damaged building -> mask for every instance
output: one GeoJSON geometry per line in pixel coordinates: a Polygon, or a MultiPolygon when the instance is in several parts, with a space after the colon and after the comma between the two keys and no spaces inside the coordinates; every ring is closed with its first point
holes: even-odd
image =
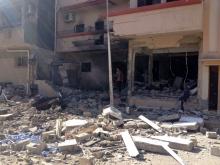
{"type": "MultiPolygon", "coordinates": [[[[54,69],[56,74],[54,82],[59,85],[69,86],[71,87],[83,89],[97,89],[106,90],[108,87],[108,68],[107,39],[107,35],[106,30],[107,26],[105,16],[106,8],[106,4],[104,0],[94,1],[89,1],[81,0],[83,1],[60,0],[58,1],[57,22],[57,42],[56,51],[59,59],[54,67],[54,69]]],[[[111,41],[112,50],[113,72],[115,73],[117,67],[121,67],[125,76],[127,71],[127,64],[128,44],[127,40],[121,39],[114,37],[111,41]]],[[[115,9],[119,6],[123,5],[123,0],[118,0],[110,3],[110,8],[115,9]]]]}
{"type": "MultiPolygon", "coordinates": [[[[220,104],[218,95],[219,87],[219,67],[218,56],[220,52],[219,47],[219,0],[213,0],[130,0],[109,0],[111,32],[112,58],[113,74],[118,66],[125,75],[124,82],[127,86],[128,90],[128,96],[130,105],[134,104],[143,106],[176,107],[177,100],[186,87],[190,89],[193,96],[188,103],[188,107],[207,109],[218,111],[220,104]]],[[[108,80],[106,30],[106,5],[104,0],[99,0],[89,1],[83,0],[79,1],[62,0],[58,1],[57,28],[57,51],[59,61],[54,69],[61,73],[56,76],[56,83],[65,84],[74,87],[88,89],[92,88],[103,89],[107,88],[108,80]]]]}
{"type": "Polygon", "coordinates": [[[54,52],[53,53],[54,45],[54,17],[55,13],[54,9],[55,5],[53,0],[5,0],[0,2],[0,58],[1,56],[0,65],[0,82],[5,83],[12,83],[18,85],[24,85],[28,88],[25,89],[30,89],[31,84],[37,83],[34,80],[50,80],[51,76],[50,69],[50,64],[51,64],[54,52]]]}

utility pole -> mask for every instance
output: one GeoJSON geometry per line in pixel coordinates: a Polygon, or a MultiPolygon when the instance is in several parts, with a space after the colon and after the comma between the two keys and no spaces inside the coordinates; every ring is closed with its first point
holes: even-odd
{"type": "Polygon", "coordinates": [[[114,106],[114,102],[113,89],[112,72],[112,66],[111,51],[110,33],[109,18],[109,0],[106,0],[106,12],[107,28],[107,33],[108,49],[108,60],[109,76],[109,88],[110,102],[110,106],[114,106]]]}

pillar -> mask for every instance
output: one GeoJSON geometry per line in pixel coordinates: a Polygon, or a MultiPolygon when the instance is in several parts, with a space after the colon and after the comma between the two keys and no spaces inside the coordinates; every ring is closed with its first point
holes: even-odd
{"type": "Polygon", "coordinates": [[[153,80],[153,54],[151,54],[153,53],[149,54],[149,58],[148,67],[148,84],[151,84],[153,80]]]}

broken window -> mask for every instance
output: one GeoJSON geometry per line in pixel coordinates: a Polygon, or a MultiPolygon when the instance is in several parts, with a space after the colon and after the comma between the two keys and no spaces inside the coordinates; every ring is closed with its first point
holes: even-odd
{"type": "Polygon", "coordinates": [[[27,67],[28,63],[28,58],[26,57],[20,57],[16,58],[16,66],[21,67],[27,67]]]}
{"type": "Polygon", "coordinates": [[[64,22],[68,23],[71,22],[75,22],[76,16],[74,12],[66,12],[63,14],[64,20],[64,22]]]}
{"type": "Polygon", "coordinates": [[[91,63],[89,62],[85,62],[87,63],[82,63],[81,66],[81,72],[91,72],[91,63]]]}
{"type": "Polygon", "coordinates": [[[104,21],[97,21],[95,24],[95,30],[98,31],[104,30],[104,21]]]}
{"type": "Polygon", "coordinates": [[[78,33],[86,31],[85,30],[85,25],[83,24],[79,24],[75,26],[75,32],[78,33]]]}

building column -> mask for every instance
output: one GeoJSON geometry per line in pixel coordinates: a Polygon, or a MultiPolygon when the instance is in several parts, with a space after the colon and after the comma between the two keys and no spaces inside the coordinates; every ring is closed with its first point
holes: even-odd
{"type": "Polygon", "coordinates": [[[149,54],[149,58],[148,67],[148,84],[152,84],[153,80],[153,54],[151,54],[153,53],[149,54]]]}
{"type": "Polygon", "coordinates": [[[220,114],[220,65],[218,65],[218,100],[217,113],[220,114]]]}

